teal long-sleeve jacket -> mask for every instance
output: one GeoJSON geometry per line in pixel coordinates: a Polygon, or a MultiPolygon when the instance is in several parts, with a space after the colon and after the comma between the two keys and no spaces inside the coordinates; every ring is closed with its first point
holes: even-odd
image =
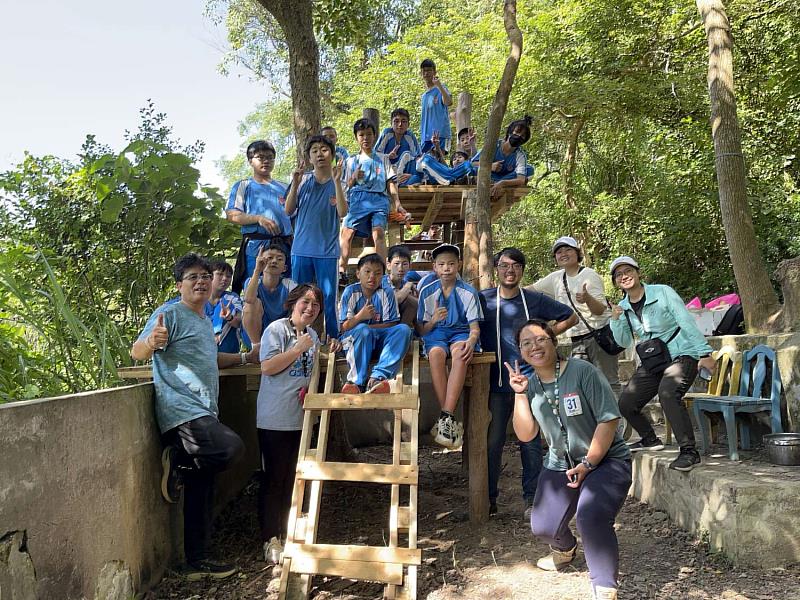
{"type": "Polygon", "coordinates": [[[628,297],[624,298],[618,305],[627,312],[618,318],[610,321],[611,328],[618,345],[628,347],[632,344],[633,339],[626,314],[630,319],[633,331],[640,340],[659,338],[666,342],[678,326],[682,329],[675,338],[666,344],[673,359],[679,356],[689,356],[697,359],[711,353],[711,349],[679,295],[670,286],[657,284],[643,284],[645,291],[645,303],[642,309],[642,319],[640,320],[632,309],[628,297]]]}

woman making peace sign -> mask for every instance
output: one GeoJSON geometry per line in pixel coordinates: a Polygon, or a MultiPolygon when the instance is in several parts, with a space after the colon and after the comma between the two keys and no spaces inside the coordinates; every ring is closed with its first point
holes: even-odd
{"type": "Polygon", "coordinates": [[[591,364],[579,359],[561,359],[558,354],[556,337],[548,323],[540,320],[529,320],[517,333],[520,354],[535,370],[530,379],[522,374],[517,363],[513,366],[505,362],[515,399],[513,426],[517,436],[523,443],[534,439],[540,428],[550,447],[539,479],[531,519],[531,527],[534,534],[551,545],[552,554],[539,560],[536,565],[545,570],[557,570],[573,561],[578,542],[568,526],[573,516],[582,539],[594,597],[600,599],[616,599],[619,555],[614,523],[631,483],[630,453],[616,429],[620,414],[612,390],[603,375],[591,364]]]}

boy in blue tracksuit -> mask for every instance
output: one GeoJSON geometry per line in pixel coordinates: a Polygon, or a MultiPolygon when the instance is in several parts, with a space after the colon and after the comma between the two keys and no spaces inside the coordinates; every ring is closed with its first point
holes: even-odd
{"type": "Polygon", "coordinates": [[[385,259],[386,255],[385,233],[387,226],[391,198],[398,213],[406,213],[400,204],[395,180],[392,174],[392,166],[387,156],[373,151],[376,138],[376,127],[369,119],[360,119],[355,122],[353,130],[360,149],[359,154],[348,158],[346,162],[343,177],[348,203],[348,212],[343,221],[340,237],[340,277],[347,279],[345,275],[353,236],[366,237],[372,236],[377,253],[385,259]]]}
{"type": "Polygon", "coordinates": [[[253,170],[252,177],[238,182],[232,187],[226,209],[226,219],[241,226],[242,240],[234,269],[233,292],[240,293],[243,288],[243,282],[252,272],[257,257],[261,248],[268,246],[273,239],[280,239],[287,247],[291,246],[292,225],[283,208],[285,201],[287,186],[271,177],[275,163],[276,153],[273,145],[269,141],[259,140],[250,144],[246,151],[248,161],[253,170]]]}
{"type": "Polygon", "coordinates": [[[285,204],[286,213],[295,219],[295,241],[290,252],[293,277],[298,284],[316,283],[323,293],[325,312],[325,327],[327,336],[334,339],[338,338],[338,328],[336,308],[338,274],[339,242],[339,220],[347,214],[347,201],[341,184],[342,162],[332,168],[332,161],[335,151],[335,145],[321,134],[309,138],[306,143],[305,156],[313,168],[312,172],[305,172],[305,164],[301,164],[292,174],[292,180],[285,204]]]}
{"type": "Polygon", "coordinates": [[[321,128],[320,133],[332,143],[335,149],[334,152],[334,158],[333,163],[337,165],[339,164],[343,164],[349,156],[348,150],[341,146],[337,146],[338,136],[336,129],[331,126],[321,128]]]}
{"type": "Polygon", "coordinates": [[[451,136],[451,127],[449,113],[449,108],[452,104],[452,97],[448,89],[438,77],[434,60],[426,59],[421,62],[420,73],[426,88],[421,98],[421,108],[420,139],[422,143],[421,152],[426,152],[432,145],[433,136],[437,131],[442,143],[442,147],[445,152],[449,151],[451,136]]]}
{"type": "Polygon", "coordinates": [[[415,135],[409,128],[410,117],[408,111],[403,108],[396,108],[391,114],[391,127],[384,129],[375,146],[375,151],[388,156],[392,165],[394,165],[398,185],[403,185],[416,174],[416,160],[420,152],[420,146],[415,135]]]}
{"type": "Polygon", "coordinates": [[[461,262],[459,248],[450,244],[441,244],[432,251],[433,266],[438,279],[419,289],[417,321],[429,361],[433,386],[442,411],[436,427],[434,441],[448,448],[457,448],[462,444],[463,428],[454,418],[454,413],[463,388],[467,367],[475,350],[479,349],[480,329],[479,322],[484,319],[477,291],[458,277],[461,262]],[[446,362],[449,354],[453,359],[448,377],[446,362]]]}
{"type": "MultiPolygon", "coordinates": [[[[491,190],[492,197],[499,197],[505,187],[519,187],[525,185],[529,177],[533,175],[533,168],[528,165],[525,153],[521,148],[530,138],[530,125],[532,121],[531,117],[526,116],[522,119],[513,121],[508,125],[505,139],[499,140],[496,145],[492,165],[491,179],[493,183],[491,190]]],[[[471,160],[473,167],[477,171],[481,152],[479,151],[471,160]]]]}
{"type": "Polygon", "coordinates": [[[251,344],[242,328],[243,303],[239,295],[229,290],[228,287],[232,279],[233,270],[230,264],[223,260],[215,260],[211,264],[213,274],[211,295],[206,307],[206,314],[212,321],[219,352],[238,353],[242,344],[249,349],[251,344]]]}
{"type": "Polygon", "coordinates": [[[347,382],[342,389],[342,393],[360,393],[364,391],[375,393],[390,393],[389,380],[394,378],[401,367],[411,339],[411,329],[400,321],[394,291],[384,277],[385,271],[385,260],[377,254],[368,254],[359,260],[357,273],[359,282],[346,287],[342,294],[340,305],[340,339],[350,369],[347,376],[347,382]],[[369,371],[369,363],[372,356],[377,356],[377,364],[369,371]]]}

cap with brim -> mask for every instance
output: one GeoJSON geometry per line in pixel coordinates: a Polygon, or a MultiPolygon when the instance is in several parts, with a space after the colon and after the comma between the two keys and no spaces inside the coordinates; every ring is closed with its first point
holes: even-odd
{"type": "Polygon", "coordinates": [[[624,265],[628,265],[633,267],[638,270],[640,268],[638,263],[632,258],[628,256],[620,256],[612,261],[610,268],[610,272],[613,279],[615,270],[620,266],[624,265]]]}
{"type": "Polygon", "coordinates": [[[445,243],[441,244],[432,250],[431,255],[434,260],[439,254],[446,251],[455,253],[460,260],[461,256],[459,248],[454,245],[445,243]]]}
{"type": "Polygon", "coordinates": [[[573,237],[569,236],[562,236],[555,241],[552,247],[552,253],[555,253],[559,248],[563,246],[567,246],[579,251],[579,245],[577,241],[573,237]]]}

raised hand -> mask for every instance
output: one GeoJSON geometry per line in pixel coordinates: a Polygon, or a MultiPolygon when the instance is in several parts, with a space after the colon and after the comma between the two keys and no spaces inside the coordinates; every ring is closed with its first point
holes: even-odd
{"type": "Polygon", "coordinates": [[[397,158],[400,147],[401,146],[397,143],[387,155],[390,159],[391,160],[393,160],[397,158]]]}
{"type": "Polygon", "coordinates": [[[508,371],[509,375],[509,384],[516,394],[523,394],[527,392],[529,381],[527,377],[523,374],[521,372],[519,368],[519,361],[515,359],[515,365],[513,369],[508,362],[503,362],[508,371]]]}
{"type": "Polygon", "coordinates": [[[582,286],[581,290],[575,293],[575,298],[577,302],[583,304],[587,302],[587,297],[589,294],[587,289],[588,283],[584,282],[582,286]]]}
{"type": "Polygon", "coordinates": [[[446,307],[437,307],[434,312],[431,319],[432,323],[437,323],[441,321],[446,320],[448,315],[448,311],[446,307]]]}
{"type": "Polygon", "coordinates": [[[295,347],[298,351],[302,353],[308,351],[312,347],[314,343],[312,338],[309,333],[304,333],[299,335],[296,342],[295,347]]]}
{"type": "Polygon", "coordinates": [[[343,161],[338,161],[333,167],[332,173],[334,181],[337,182],[341,180],[342,173],[343,169],[343,161]]]}
{"type": "Polygon", "coordinates": [[[296,168],[292,172],[292,179],[295,186],[299,184],[305,171],[306,167],[305,160],[301,160],[298,164],[296,168]]]}
{"type": "Polygon", "coordinates": [[[261,274],[267,266],[267,246],[262,246],[257,256],[254,269],[254,276],[261,274]]]}
{"type": "Polygon", "coordinates": [[[161,312],[157,317],[157,321],[148,338],[147,342],[151,349],[156,350],[164,350],[168,343],[168,338],[169,336],[168,331],[164,324],[164,316],[161,312]]]}
{"type": "Polygon", "coordinates": [[[231,299],[227,305],[226,305],[224,300],[221,300],[220,316],[224,321],[228,321],[232,319],[233,307],[233,302],[231,299]]]}

